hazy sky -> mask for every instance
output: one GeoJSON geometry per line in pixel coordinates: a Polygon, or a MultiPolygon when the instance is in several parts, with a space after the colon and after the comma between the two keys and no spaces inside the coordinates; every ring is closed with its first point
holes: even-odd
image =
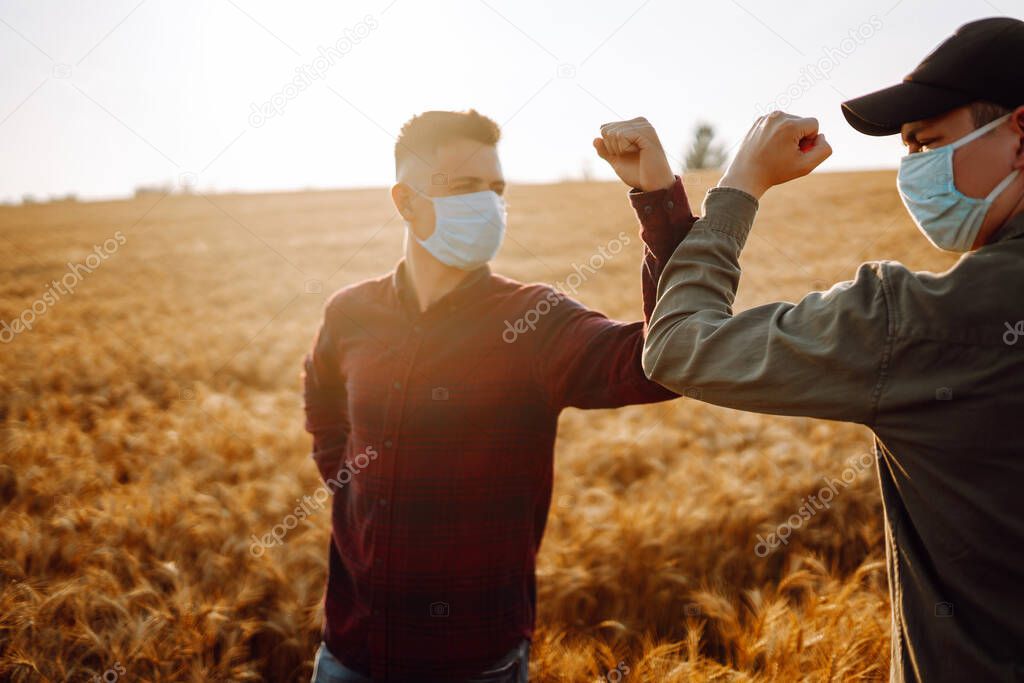
{"type": "Polygon", "coordinates": [[[670,153],[680,160],[697,121],[711,122],[728,148],[737,143],[761,110],[776,108],[818,117],[836,152],[822,169],[894,167],[903,151],[895,138],[872,139],[853,133],[840,114],[840,101],[899,81],[928,51],[964,22],[991,15],[1024,16],[1024,0],[870,0],[854,3],[747,0],[684,2],[676,0],[381,0],[362,2],[273,2],[269,0],[110,0],[85,3],[68,0],[0,0],[0,201],[74,193],[82,197],[123,195],[144,184],[187,183],[211,191],[373,186],[391,183],[393,138],[405,120],[421,110],[475,108],[503,124],[502,159],[511,181],[545,181],[580,175],[586,167],[597,178],[611,177],[589,145],[601,122],[644,114],[657,126],[670,153]]]}

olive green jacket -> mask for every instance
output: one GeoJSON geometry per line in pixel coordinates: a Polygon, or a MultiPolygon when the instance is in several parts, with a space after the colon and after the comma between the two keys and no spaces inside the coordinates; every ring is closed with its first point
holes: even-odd
{"type": "Polygon", "coordinates": [[[661,276],[642,361],[647,375],[677,393],[736,409],[861,423],[872,428],[885,516],[887,561],[892,598],[892,680],[1024,681],[1024,321],[1024,214],[1016,217],[979,250],[965,255],[943,274],[914,273],[894,261],[862,264],[854,280],[808,295],[798,303],[771,303],[734,314],[731,308],[741,273],[738,260],[758,208],[756,199],[736,189],[715,188],[705,198],[704,214],[674,253],[661,276]]]}

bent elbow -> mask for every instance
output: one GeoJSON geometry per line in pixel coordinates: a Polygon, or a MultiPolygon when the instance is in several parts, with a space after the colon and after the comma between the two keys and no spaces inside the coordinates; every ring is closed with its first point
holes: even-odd
{"type": "Polygon", "coordinates": [[[663,365],[660,361],[662,355],[662,345],[649,335],[645,342],[642,355],[641,362],[644,373],[648,379],[662,384],[663,365]]]}
{"type": "Polygon", "coordinates": [[[694,366],[691,358],[680,355],[678,346],[680,339],[680,325],[677,323],[670,326],[659,326],[651,330],[645,342],[642,357],[642,367],[647,378],[678,394],[682,394],[689,389],[694,380],[693,373],[694,366]]]}

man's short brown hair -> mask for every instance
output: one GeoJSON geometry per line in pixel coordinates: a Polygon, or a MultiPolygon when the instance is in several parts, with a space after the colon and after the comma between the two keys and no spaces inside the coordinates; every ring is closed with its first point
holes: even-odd
{"type": "Polygon", "coordinates": [[[458,139],[468,139],[495,146],[500,138],[500,127],[491,119],[480,114],[474,108],[464,112],[456,111],[428,111],[415,116],[403,125],[395,144],[395,154],[396,172],[404,160],[411,156],[423,157],[432,155],[438,147],[458,139]]]}
{"type": "Polygon", "coordinates": [[[1010,113],[1012,110],[997,104],[982,101],[973,103],[970,108],[973,121],[975,128],[980,128],[985,125],[1010,113]]]}

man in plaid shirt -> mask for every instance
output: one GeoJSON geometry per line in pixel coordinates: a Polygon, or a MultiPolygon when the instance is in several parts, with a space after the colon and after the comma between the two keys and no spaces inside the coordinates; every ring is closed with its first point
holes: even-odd
{"type": "Polygon", "coordinates": [[[550,505],[557,420],[563,407],[606,408],[668,400],[677,395],[646,379],[640,360],[659,273],[694,221],[679,178],[673,175],[653,128],[643,119],[605,125],[594,146],[630,188],[645,244],[642,277],[644,322],[615,322],[545,285],[520,283],[492,273],[487,263],[497,251],[505,232],[504,181],[496,146],[500,133],[496,123],[472,110],[465,112],[427,112],[407,122],[395,147],[397,180],[391,195],[407,226],[404,258],[386,275],[343,288],[331,297],[304,372],[306,428],[313,436],[313,459],[334,493],[323,641],[316,660],[313,681],[525,681],[536,603],[535,563],[550,505]]]}

